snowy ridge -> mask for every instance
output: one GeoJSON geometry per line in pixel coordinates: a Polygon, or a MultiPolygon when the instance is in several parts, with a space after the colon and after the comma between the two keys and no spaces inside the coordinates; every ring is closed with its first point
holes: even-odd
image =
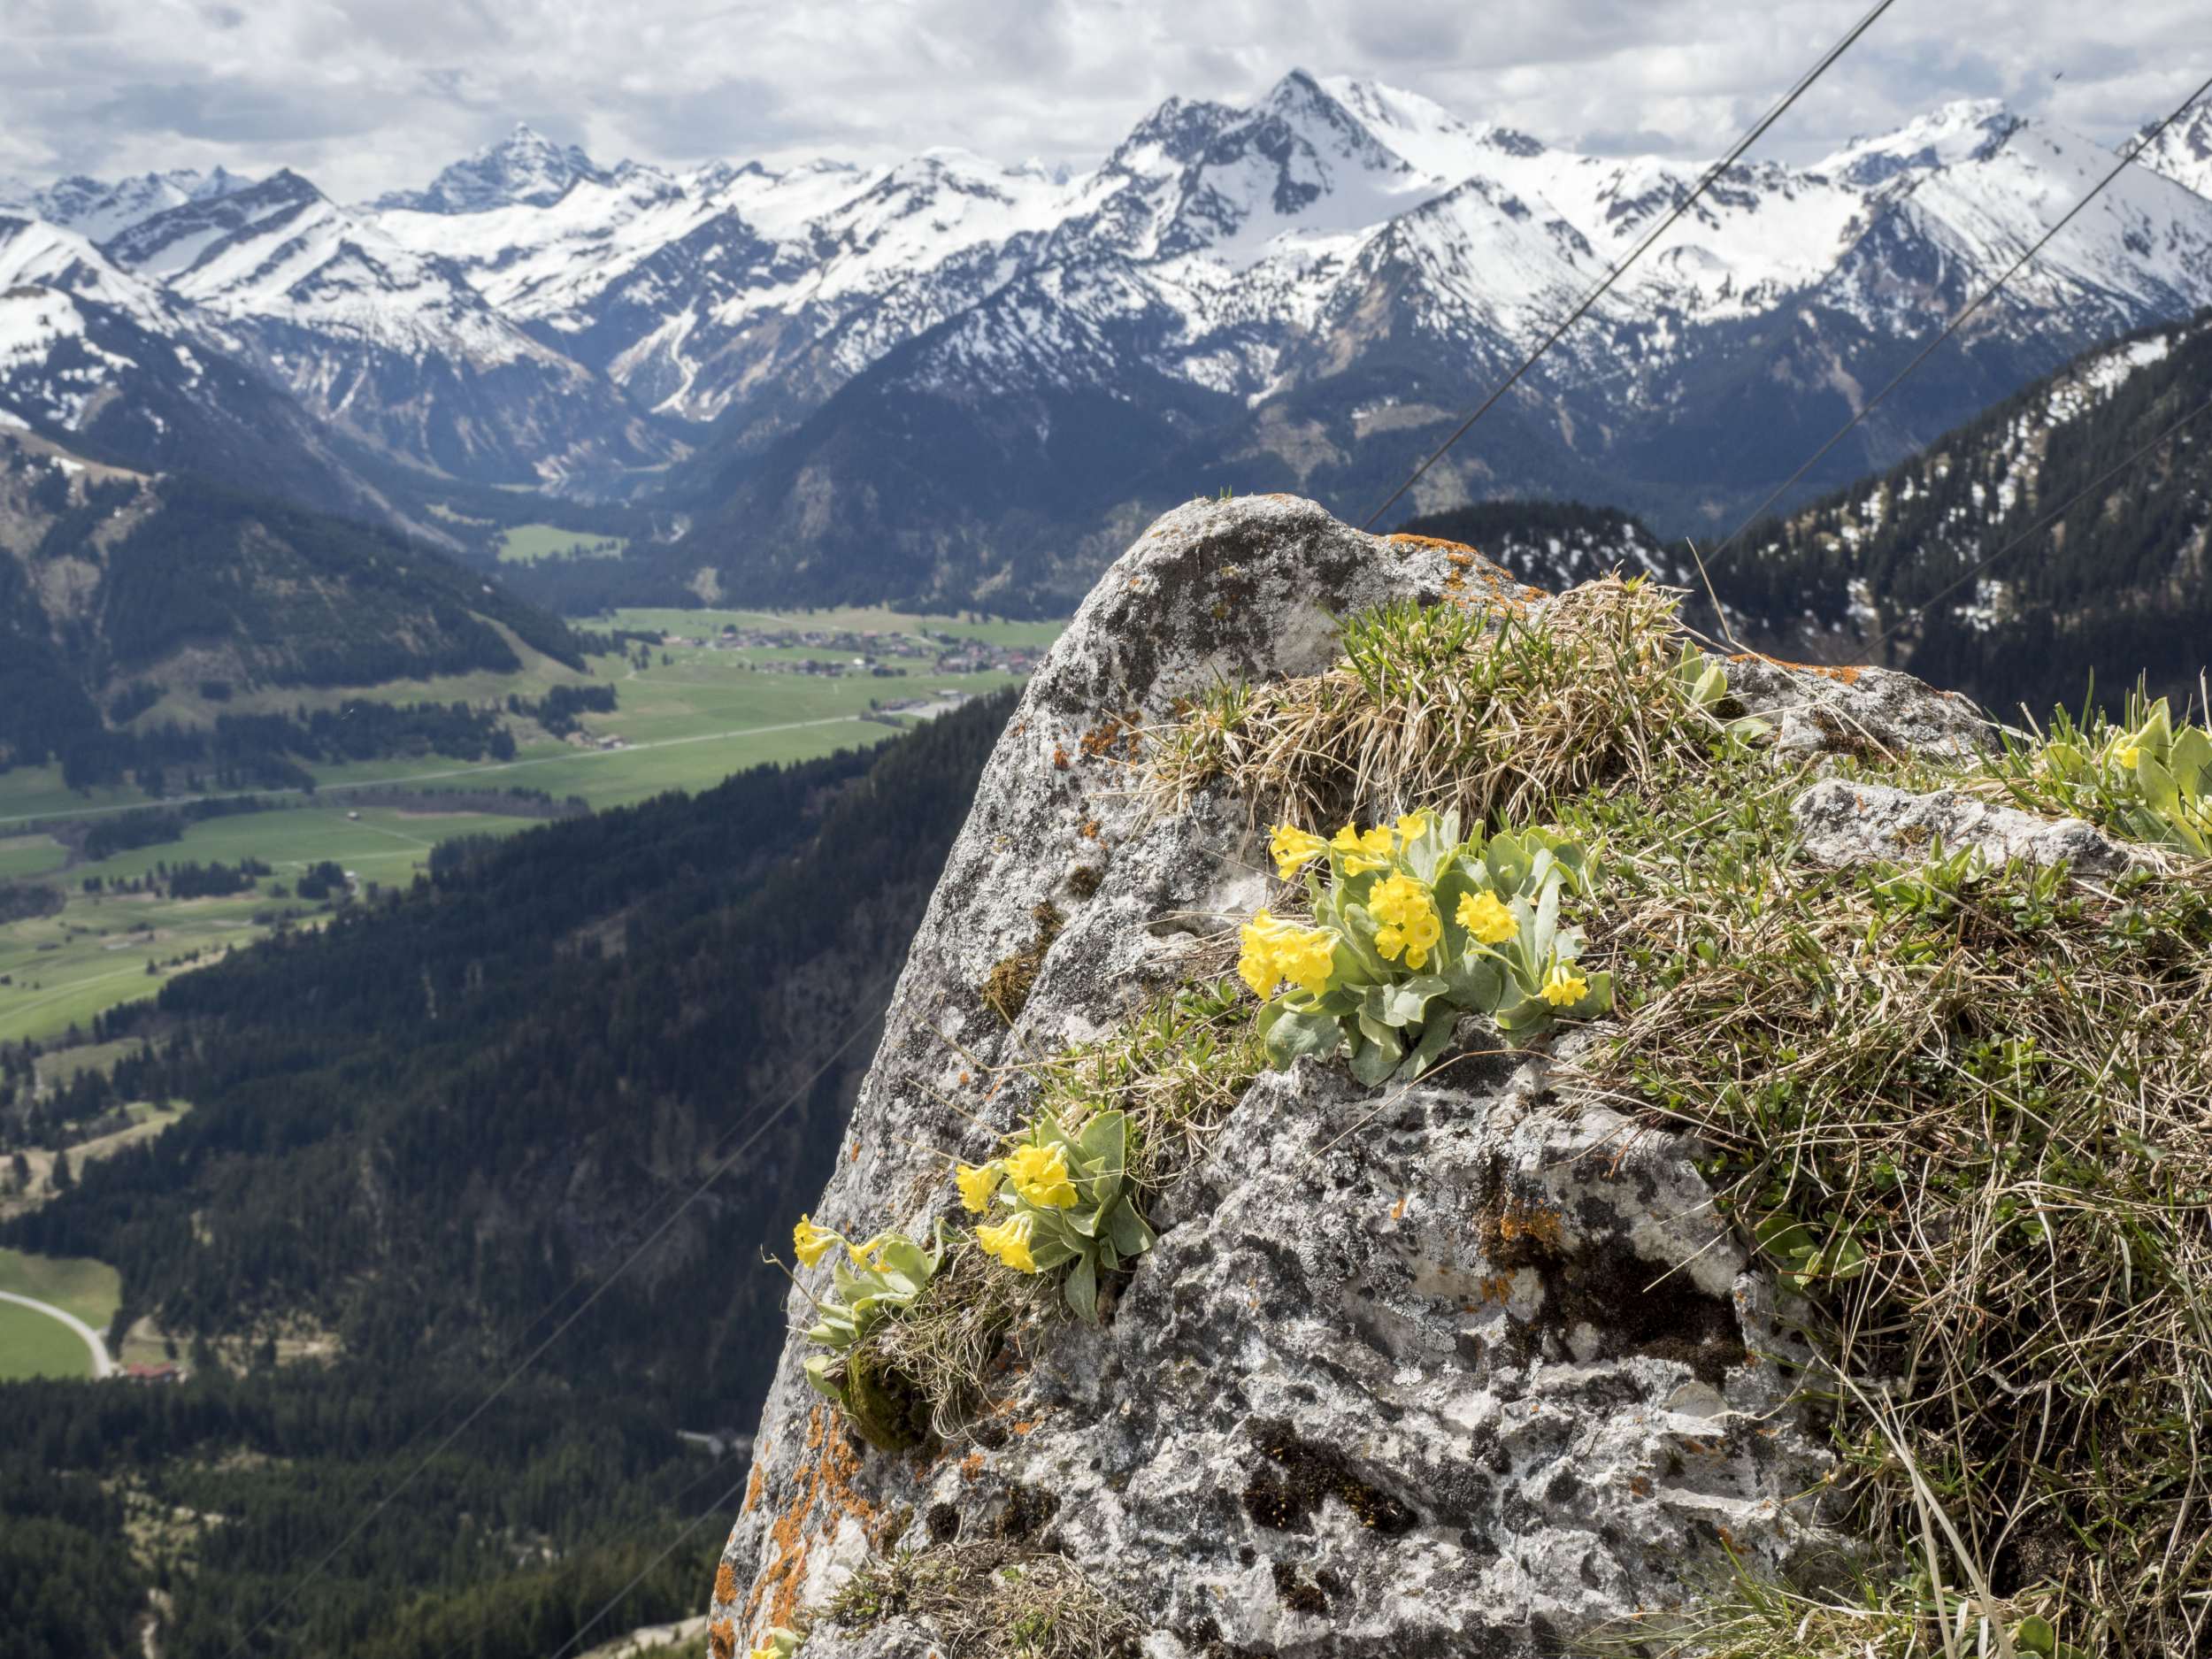
{"type": "MultiPolygon", "coordinates": [[[[1124,399],[1148,376],[1249,410],[1377,363],[1418,364],[1467,388],[1530,348],[1682,199],[1701,170],[1668,158],[1582,155],[1372,81],[1292,72],[1247,107],[1170,97],[1093,169],[1074,174],[934,149],[888,167],[711,162],[686,172],[599,161],[525,127],[444,169],[424,188],[346,208],[288,171],[250,183],[218,172],[12,188],[19,216],[75,240],[13,255],[23,274],[126,311],[144,328],[204,339],[216,328],[314,411],[426,465],[595,488],[671,459],[710,421],[718,442],[757,447],[925,336],[934,342],[899,373],[972,407],[1014,388],[1092,386],[1124,399]]],[[[1753,162],[1731,170],[1547,361],[1535,382],[1570,449],[1635,440],[1748,349],[1779,355],[1762,373],[1792,396],[1855,395],[1886,342],[1917,340],[2003,268],[2111,164],[2108,152],[2079,135],[1978,100],[1948,105],[1803,167],[1753,162]]],[[[1975,334],[2018,358],[1991,372],[2013,385],[2084,344],[2212,303],[2212,111],[2170,129],[2025,272],[1975,334]]]]}

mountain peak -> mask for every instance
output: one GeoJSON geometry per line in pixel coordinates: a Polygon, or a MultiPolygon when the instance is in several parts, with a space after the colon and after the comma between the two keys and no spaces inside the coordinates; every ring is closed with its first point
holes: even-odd
{"type": "Polygon", "coordinates": [[[1999,149],[2027,122],[1998,98],[1953,100],[1886,134],[1855,137],[1817,165],[1817,170],[1862,188],[1872,188],[1904,173],[1929,171],[1962,161],[1984,159],[1999,149]]]}
{"type": "Polygon", "coordinates": [[[559,200],[580,179],[605,183],[613,177],[577,144],[561,145],[519,119],[506,136],[443,168],[423,192],[394,192],[377,200],[373,206],[449,214],[477,213],[509,205],[548,206],[559,200]]]}

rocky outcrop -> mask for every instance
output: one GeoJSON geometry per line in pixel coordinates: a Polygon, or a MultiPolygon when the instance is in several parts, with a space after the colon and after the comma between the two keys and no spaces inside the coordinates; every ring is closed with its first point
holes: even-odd
{"type": "MultiPolygon", "coordinates": [[[[1546,1057],[1512,1054],[1470,1021],[1458,1054],[1415,1087],[1364,1092],[1340,1068],[1308,1062],[1252,1084],[1197,1167],[1156,1207],[1161,1234],[1101,1328],[1064,1322],[1025,1348],[971,1442],[904,1459],[866,1449],[803,1381],[795,1333],[763,1416],[753,1476],[716,1586],[716,1640],[736,1648],[828,1601],[852,1572],[892,1547],[998,1539],[1060,1553],[1147,1629],[1150,1656],[1536,1654],[1607,1621],[1683,1599],[1726,1548],[1772,1567],[1824,1542],[1802,1494],[1821,1486],[1821,1454],[1792,1407],[1772,1284],[1720,1221],[1686,1140],[1549,1095],[1546,1057]]],[[[1333,657],[1331,617],[1393,596],[1541,603],[1464,548],[1355,533],[1302,500],[1268,497],[1187,506],[1161,518],[1105,576],[1029,687],[992,760],[908,962],[841,1159],[815,1214],[856,1238],[954,1211],[946,1155],[980,1160],[1027,1112],[1021,1061],[1106,1032],[1155,990],[1223,960],[1215,940],[1266,890],[1260,830],[1246,802],[1203,795],[1185,813],[1148,819],[1128,772],[1136,732],[1224,675],[1262,680],[1321,671],[1333,657]]],[[[1746,707],[1897,748],[1955,749],[1978,741],[1971,712],[1897,674],[1850,682],[1746,664],[1746,707]]],[[[819,1621],[805,1649],[815,1659],[937,1653],[933,1632],[898,1617],[857,1633],[819,1621]]]]}
{"type": "Polygon", "coordinates": [[[2112,877],[2148,860],[2079,818],[2050,819],[1950,790],[1919,793],[1864,781],[1832,779],[1814,786],[1794,803],[1793,810],[1802,835],[1802,855],[1814,863],[1837,869],[1874,862],[1905,862],[1971,849],[1993,864],[2016,858],[2039,865],[2067,864],[2078,873],[2112,877]]]}

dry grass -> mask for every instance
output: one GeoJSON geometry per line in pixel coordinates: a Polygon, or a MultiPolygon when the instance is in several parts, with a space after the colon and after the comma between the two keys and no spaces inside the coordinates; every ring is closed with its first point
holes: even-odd
{"type": "Polygon", "coordinates": [[[1018,1325],[1033,1325],[1056,1315],[1062,1305],[1056,1283],[1009,1269],[985,1255],[964,1233],[931,1282],[904,1311],[878,1322],[856,1347],[856,1356],[872,1375],[899,1379],[926,1405],[930,1429],[940,1440],[949,1441],[959,1434],[987,1402],[988,1382],[1018,1325]]]}
{"type": "Polygon", "coordinates": [[[1635,849],[1612,861],[1632,887],[1595,942],[1647,995],[1592,1069],[1585,1093],[1689,1125],[1718,1151],[1709,1172],[1740,1225],[1802,1278],[1834,1367],[1836,1432],[1877,1536],[1926,1545],[1956,1594],[1980,1571],[2001,1598],[2049,1586],[2062,1639],[2094,1652],[2146,1655],[2206,1651],[2212,1627],[2212,908],[2200,887],[2151,877],[2097,891],[2050,872],[1977,872],[1956,860],[1901,875],[1810,876],[1791,865],[1786,800],[1805,780],[1746,777],[1701,823],[1693,802],[1660,818],[1614,803],[1590,812],[1635,849]],[[1937,1514],[1956,1525],[1956,1540],[1936,1538],[1937,1514]]]}
{"type": "Polygon", "coordinates": [[[1097,1042],[1076,1046],[1033,1067],[1043,1108],[1072,1130],[1095,1112],[1122,1110],[1132,1125],[1130,1176],[1142,1192],[1155,1194],[1194,1164],[1210,1144],[1213,1133],[1266,1063],[1255,1023],[1256,1006],[1233,979],[1184,986],[1097,1042]]]}
{"type": "Polygon", "coordinates": [[[1303,825],[1332,824],[1354,812],[1374,818],[1417,806],[1459,809],[1468,822],[1538,818],[1566,796],[1625,783],[1640,787],[1675,756],[1708,750],[1722,726],[1718,714],[1694,708],[1671,678],[1681,641],[1676,597],[1641,580],[1607,577],[1502,616],[1449,603],[1425,608],[1404,603],[1347,618],[1342,626],[1343,661],[1324,674],[1252,687],[1224,687],[1190,709],[1178,725],[1149,733],[1148,794],[1159,810],[1179,810],[1204,785],[1224,779],[1255,803],[1303,825]]]}
{"type": "Polygon", "coordinates": [[[1066,1558],[998,1540],[941,1545],[863,1568],[831,1605],[826,1617],[845,1629],[864,1629],[892,1617],[911,1617],[927,1626],[949,1659],[1134,1659],[1145,1631],[1141,1624],[1102,1597],[1066,1558]]]}

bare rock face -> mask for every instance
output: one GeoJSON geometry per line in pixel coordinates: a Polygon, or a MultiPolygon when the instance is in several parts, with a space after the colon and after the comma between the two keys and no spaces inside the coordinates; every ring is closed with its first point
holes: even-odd
{"type": "Polygon", "coordinates": [[[1786,756],[1824,753],[1916,755],[1965,760],[1993,747],[1993,729],[1970,701],[1955,693],[1939,691],[1903,672],[1871,667],[1817,667],[1785,663],[1753,654],[1732,657],[1727,665],[1731,693],[1749,712],[1766,718],[1776,726],[1776,747],[1786,756]]]}
{"type": "Polygon", "coordinates": [[[1909,863],[1925,858],[1939,847],[1950,853],[1971,848],[1994,864],[2017,857],[2038,865],[2068,864],[2078,874],[2117,876],[2143,860],[2139,855],[2080,818],[2047,818],[1949,790],[1919,794],[1884,785],[1831,779],[1811,787],[1793,803],[1793,811],[1803,836],[1802,855],[1814,863],[1835,869],[1877,862],[1909,863]]]}
{"type": "MultiPolygon", "coordinates": [[[[1060,1553],[1146,1628],[1149,1659],[1537,1654],[1610,1620],[1682,1599],[1727,1548],[1774,1565],[1823,1538],[1798,1496],[1820,1485],[1821,1455],[1790,1407],[1770,1282],[1717,1221],[1690,1143],[1589,1108],[1571,1114],[1548,1093],[1545,1061],[1479,1041],[1417,1087],[1372,1092],[1312,1061],[1252,1085],[1201,1164],[1156,1206],[1159,1248],[1141,1259],[1103,1327],[1062,1323],[1025,1346],[1007,1395],[971,1441],[905,1459],[867,1449],[805,1385],[795,1333],[763,1415],[750,1486],[726,1553],[712,1612],[718,1655],[827,1603],[856,1568],[887,1550],[995,1538],[1060,1553]]],[[[1262,832],[1243,802],[1202,798],[1187,812],[1148,821],[1133,792],[1131,733],[1225,675],[1263,680],[1321,671],[1334,656],[1331,617],[1392,597],[1540,599],[1463,548],[1350,531],[1310,503],[1280,496],[1193,504],[1164,517],[1103,578],[1033,681],[994,756],[908,961],[841,1158],[815,1214],[856,1237],[954,1211],[946,1155],[980,1160],[1027,1112],[1019,1072],[991,1070],[1101,1033],[1185,973],[1198,940],[1263,900],[1262,832]]],[[[1967,741],[1968,722],[1940,695],[1893,674],[1848,715],[1909,743],[1967,741]]],[[[916,1659],[941,1651],[941,1635],[904,1617],[861,1632],[818,1620],[804,1651],[813,1659],[916,1659]]]]}

